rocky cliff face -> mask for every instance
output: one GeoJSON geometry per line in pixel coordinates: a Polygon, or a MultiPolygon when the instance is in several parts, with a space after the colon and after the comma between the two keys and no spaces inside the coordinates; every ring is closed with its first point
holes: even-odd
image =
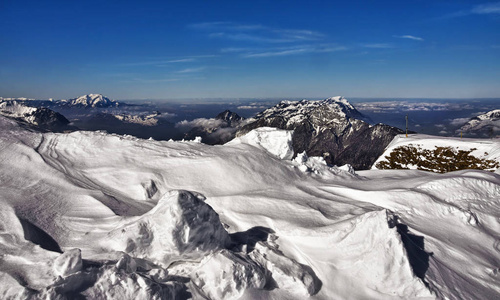
{"type": "Polygon", "coordinates": [[[328,163],[339,165],[350,164],[356,169],[368,169],[383,152],[386,146],[392,141],[393,137],[403,132],[401,130],[384,124],[370,125],[367,118],[358,111],[343,97],[334,97],[319,101],[310,101],[306,100],[296,101],[284,101],[260,113],[255,117],[256,121],[244,126],[236,133],[238,137],[258,127],[273,127],[294,131],[292,143],[295,154],[305,152],[310,156],[322,156],[328,163]]]}
{"type": "Polygon", "coordinates": [[[233,126],[240,123],[244,118],[243,118],[236,113],[232,112],[229,110],[225,110],[217,115],[215,118],[215,119],[224,121],[228,123],[227,125],[229,126],[233,126]]]}

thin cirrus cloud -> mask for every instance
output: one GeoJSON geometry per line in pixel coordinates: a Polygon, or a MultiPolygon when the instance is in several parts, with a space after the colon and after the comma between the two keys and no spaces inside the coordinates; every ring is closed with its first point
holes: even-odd
{"type": "Polygon", "coordinates": [[[159,59],[143,60],[134,62],[130,62],[118,64],[118,66],[127,67],[133,67],[152,66],[156,66],[161,67],[168,66],[173,64],[190,63],[199,61],[204,59],[217,57],[217,55],[193,55],[195,56],[190,56],[177,58],[173,59],[163,59],[157,58],[159,59]]]}
{"type": "Polygon", "coordinates": [[[274,28],[256,24],[242,24],[230,22],[206,22],[188,25],[188,28],[200,31],[206,32],[208,37],[224,39],[235,41],[242,41],[264,43],[291,43],[296,42],[321,40],[326,36],[322,33],[310,30],[296,29],[288,29],[274,28]]]}
{"type": "Polygon", "coordinates": [[[193,62],[195,61],[195,58],[183,58],[183,59],[163,60],[140,61],[139,62],[123,63],[119,65],[122,66],[129,67],[140,66],[161,66],[165,65],[178,63],[193,62]]]}
{"type": "Polygon", "coordinates": [[[379,49],[385,49],[394,48],[394,46],[390,44],[386,43],[370,43],[372,44],[367,44],[361,45],[366,48],[379,49]]]}
{"type": "Polygon", "coordinates": [[[258,51],[250,51],[242,53],[242,57],[249,58],[276,57],[281,56],[299,55],[309,53],[324,53],[340,51],[347,50],[347,47],[341,46],[296,46],[298,47],[293,47],[270,49],[258,51]]]}
{"type": "Polygon", "coordinates": [[[151,79],[139,78],[137,77],[132,79],[128,81],[130,81],[142,83],[155,83],[170,82],[174,82],[180,80],[177,78],[155,78],[151,79]]]}
{"type": "Polygon", "coordinates": [[[500,14],[500,2],[495,2],[497,3],[491,3],[478,5],[474,7],[471,11],[471,13],[476,14],[500,14]]]}
{"type": "Polygon", "coordinates": [[[212,33],[208,35],[211,38],[221,38],[236,41],[248,41],[252,42],[275,43],[280,43],[291,42],[294,40],[284,38],[272,37],[268,37],[255,35],[244,33],[233,33],[219,32],[215,32],[217,33],[212,33]]]}
{"type": "Polygon", "coordinates": [[[199,67],[195,68],[188,68],[177,71],[176,73],[183,74],[192,73],[196,73],[204,71],[207,68],[205,67],[199,67]]]}
{"type": "Polygon", "coordinates": [[[500,2],[494,2],[496,3],[492,3],[480,4],[475,6],[468,10],[456,11],[458,12],[451,13],[440,18],[438,19],[447,19],[451,18],[462,17],[472,15],[483,15],[500,14],[500,2]]]}
{"type": "Polygon", "coordinates": [[[424,41],[424,39],[423,38],[411,35],[403,35],[399,36],[395,36],[393,37],[405,39],[409,39],[417,41],[424,41]]]}

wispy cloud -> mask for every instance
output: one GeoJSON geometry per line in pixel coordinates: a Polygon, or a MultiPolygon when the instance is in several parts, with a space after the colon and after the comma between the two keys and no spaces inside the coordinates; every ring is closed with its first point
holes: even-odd
{"type": "Polygon", "coordinates": [[[249,53],[242,56],[245,57],[250,58],[253,57],[267,57],[280,56],[284,56],[302,54],[310,51],[307,49],[301,48],[303,49],[299,48],[297,49],[293,49],[277,51],[272,51],[257,53],[249,53]]]}
{"type": "Polygon", "coordinates": [[[222,53],[232,53],[245,52],[252,51],[252,48],[234,47],[230,47],[228,48],[223,48],[219,51],[222,53]]]}
{"type": "Polygon", "coordinates": [[[490,3],[478,5],[474,7],[471,11],[471,13],[476,14],[500,14],[500,2],[495,2],[497,3],[490,3]]]}
{"type": "Polygon", "coordinates": [[[370,44],[363,44],[362,46],[366,48],[383,49],[394,48],[394,46],[390,44],[386,43],[372,43],[370,44]]]}
{"type": "Polygon", "coordinates": [[[276,33],[280,34],[285,37],[295,40],[300,40],[304,41],[309,40],[317,40],[321,39],[325,37],[325,35],[321,33],[309,30],[303,30],[283,29],[273,29],[272,31],[276,33]]]}
{"type": "Polygon", "coordinates": [[[212,54],[208,55],[196,55],[174,58],[168,58],[146,59],[138,61],[122,63],[118,64],[118,66],[127,67],[155,66],[162,67],[169,66],[173,64],[177,64],[197,62],[204,59],[209,58],[217,57],[217,55],[212,54]]]}
{"type": "Polygon", "coordinates": [[[248,41],[253,42],[274,43],[278,43],[293,42],[293,40],[292,39],[273,37],[267,37],[256,35],[244,33],[233,33],[219,32],[215,32],[217,33],[212,33],[208,35],[211,38],[221,38],[236,41],[248,41]]]}
{"type": "Polygon", "coordinates": [[[191,62],[195,61],[195,58],[189,57],[191,58],[173,59],[163,60],[159,60],[141,61],[137,62],[123,63],[119,65],[121,66],[131,67],[138,66],[161,66],[171,64],[180,63],[191,62]]]}
{"type": "Polygon", "coordinates": [[[262,29],[266,28],[264,26],[257,24],[246,25],[244,24],[237,24],[237,23],[221,21],[222,22],[208,22],[189,24],[188,27],[189,28],[197,30],[218,31],[222,30],[225,31],[249,31],[262,29]]]}
{"type": "Polygon", "coordinates": [[[166,63],[176,63],[191,62],[195,60],[194,58],[185,58],[187,59],[183,59],[171,60],[166,63]]]}
{"type": "Polygon", "coordinates": [[[168,82],[172,82],[180,80],[177,78],[162,78],[152,79],[136,78],[132,78],[131,81],[143,83],[155,83],[168,82]]]}
{"type": "Polygon", "coordinates": [[[272,57],[282,56],[299,55],[309,53],[324,53],[340,51],[347,50],[348,48],[343,46],[331,45],[302,45],[300,46],[284,47],[261,49],[241,49],[241,56],[247,58],[272,57]]]}
{"type": "Polygon", "coordinates": [[[200,72],[206,69],[206,67],[199,67],[195,68],[188,68],[177,71],[176,73],[184,74],[187,73],[195,73],[200,72]]]}
{"type": "Polygon", "coordinates": [[[320,40],[326,36],[319,32],[301,29],[286,29],[269,27],[258,24],[242,24],[230,22],[206,22],[188,25],[188,28],[206,32],[208,37],[226,39],[236,41],[242,41],[264,43],[287,43],[320,40]]]}
{"type": "Polygon", "coordinates": [[[464,10],[451,13],[440,18],[438,19],[446,19],[466,16],[473,15],[483,15],[496,14],[500,14],[500,2],[496,2],[494,3],[489,3],[477,5],[468,10],[464,10]]]}
{"type": "Polygon", "coordinates": [[[424,39],[423,38],[411,35],[403,35],[399,36],[395,36],[393,37],[405,39],[409,39],[417,41],[424,41],[424,39]]]}

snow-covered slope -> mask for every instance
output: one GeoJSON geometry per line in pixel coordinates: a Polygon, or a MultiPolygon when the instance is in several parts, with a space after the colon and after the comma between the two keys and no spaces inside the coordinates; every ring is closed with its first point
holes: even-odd
{"type": "Polygon", "coordinates": [[[280,130],[275,128],[267,127],[261,127],[254,130],[243,136],[234,139],[227,143],[227,145],[235,145],[245,143],[243,144],[253,145],[262,149],[264,149],[270,153],[282,159],[286,159],[288,160],[292,159],[294,153],[292,146],[292,131],[280,130]]]}
{"type": "Polygon", "coordinates": [[[477,116],[471,119],[466,123],[458,130],[466,133],[491,137],[496,136],[500,133],[500,109],[496,109],[498,110],[493,110],[483,114],[477,116]]]}
{"type": "MultiPolygon", "coordinates": [[[[387,161],[387,156],[390,156],[397,148],[407,146],[413,147],[416,149],[433,150],[437,147],[450,147],[457,150],[470,151],[471,156],[484,160],[490,160],[500,163],[500,139],[480,139],[464,138],[442,137],[419,134],[412,134],[407,137],[404,135],[397,136],[389,145],[383,154],[378,158],[373,167],[373,169],[377,169],[377,163],[387,161]]],[[[404,165],[405,168],[414,169],[418,167],[413,164],[404,165]]],[[[421,156],[420,159],[422,160],[425,158],[421,156]]]]}
{"type": "Polygon", "coordinates": [[[461,171],[442,175],[412,170],[401,171],[363,171],[356,174],[316,163],[317,172],[304,172],[303,161],[282,160],[268,149],[281,149],[288,139],[286,132],[277,132],[283,143],[272,146],[262,137],[276,134],[263,130],[254,136],[262,141],[258,144],[249,137],[227,145],[213,146],[190,142],[163,142],[95,132],[76,132],[69,134],[44,134],[27,132],[8,119],[0,117],[0,275],[0,298],[53,298],[58,297],[100,299],[171,299],[175,298],[218,299],[493,299],[499,298],[500,254],[500,176],[485,171],[461,171]]]}

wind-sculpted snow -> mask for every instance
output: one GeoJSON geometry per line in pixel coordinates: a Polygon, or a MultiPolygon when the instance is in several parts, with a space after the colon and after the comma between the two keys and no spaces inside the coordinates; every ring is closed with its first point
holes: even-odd
{"type": "Polygon", "coordinates": [[[95,132],[74,132],[70,134],[42,134],[28,131],[0,116],[0,299],[78,298],[99,299],[385,299],[499,299],[500,231],[500,177],[493,173],[473,170],[436,174],[413,170],[385,171],[375,170],[354,172],[350,167],[335,168],[326,164],[323,159],[303,155],[294,160],[282,159],[269,150],[288,139],[286,131],[276,133],[284,139],[270,148],[249,138],[263,133],[256,133],[229,145],[210,146],[195,142],[163,142],[95,132]]]}
{"type": "Polygon", "coordinates": [[[254,130],[250,132],[244,136],[236,138],[229,142],[228,145],[234,145],[239,143],[243,143],[260,147],[266,150],[270,153],[282,159],[292,159],[294,152],[292,146],[292,131],[280,130],[275,128],[267,127],[262,127],[254,130]]]}
{"type": "Polygon", "coordinates": [[[122,219],[126,224],[108,232],[106,239],[101,242],[101,247],[106,248],[110,251],[122,251],[139,258],[147,259],[155,263],[166,267],[175,261],[184,260],[199,260],[212,251],[224,248],[229,244],[229,237],[222,225],[218,216],[209,205],[205,204],[203,196],[184,191],[171,191],[163,196],[153,209],[138,218],[133,217],[122,219]]]}

